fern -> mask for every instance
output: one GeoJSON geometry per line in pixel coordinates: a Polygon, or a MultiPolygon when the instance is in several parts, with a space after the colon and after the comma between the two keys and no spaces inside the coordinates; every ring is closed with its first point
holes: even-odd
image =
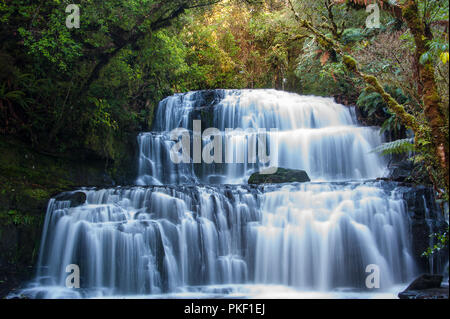
{"type": "MultiPolygon", "coordinates": [[[[384,121],[381,127],[380,133],[384,133],[386,131],[391,131],[396,135],[401,129],[401,123],[395,114],[390,111],[387,105],[380,94],[376,92],[369,88],[367,88],[361,92],[359,96],[356,104],[360,107],[367,112],[367,117],[371,117],[375,114],[379,114],[376,116],[384,121]]],[[[389,93],[399,104],[404,104],[409,102],[409,98],[405,95],[401,89],[391,86],[384,86],[385,91],[389,93]]]]}
{"type": "Polygon", "coordinates": [[[385,155],[400,154],[409,152],[415,150],[414,142],[414,138],[405,138],[407,139],[402,139],[382,144],[370,152],[382,153],[380,154],[385,155]]]}
{"type": "Polygon", "coordinates": [[[343,31],[341,40],[344,44],[345,45],[361,41],[365,38],[366,34],[365,34],[363,29],[357,28],[348,28],[343,31]]]}

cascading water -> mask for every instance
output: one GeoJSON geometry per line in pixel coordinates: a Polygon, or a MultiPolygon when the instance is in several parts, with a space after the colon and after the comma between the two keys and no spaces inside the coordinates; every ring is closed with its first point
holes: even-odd
{"type": "Polygon", "coordinates": [[[73,207],[70,201],[52,199],[48,205],[36,278],[22,293],[35,298],[138,296],[232,296],[251,297],[256,295],[274,298],[278,288],[286,289],[291,296],[306,291],[310,297],[318,293],[331,297],[340,297],[342,291],[357,291],[360,295],[366,292],[367,265],[376,265],[380,273],[380,291],[386,291],[397,285],[406,284],[417,270],[411,253],[409,220],[402,194],[405,190],[393,183],[370,180],[386,174],[386,166],[382,158],[370,151],[382,142],[378,129],[358,126],[353,109],[334,103],[332,99],[298,95],[273,90],[209,91],[174,95],[161,102],[156,115],[154,132],[139,134],[140,152],[138,186],[106,189],[80,189],[87,197],[83,205],[73,207]],[[173,164],[169,152],[175,142],[169,139],[169,130],[181,127],[191,130],[194,118],[223,131],[228,128],[244,130],[222,134],[222,139],[232,141],[224,148],[232,151],[246,149],[250,134],[245,129],[279,129],[267,134],[269,145],[278,145],[274,166],[304,169],[309,173],[313,182],[254,186],[245,183],[250,173],[262,167],[260,163],[220,164],[173,164]],[[81,289],[66,289],[66,267],[71,264],[79,265],[81,289]]]}
{"type": "Polygon", "coordinates": [[[353,109],[334,103],[332,99],[306,96],[272,90],[224,90],[218,92],[216,99],[220,101],[210,112],[206,111],[200,92],[192,92],[169,97],[161,102],[156,117],[155,132],[143,133],[139,136],[140,154],[138,185],[157,184],[177,184],[192,181],[240,184],[246,182],[250,174],[262,167],[246,160],[242,163],[233,162],[225,165],[202,165],[188,164],[175,165],[170,160],[170,152],[175,142],[170,140],[169,131],[182,127],[192,130],[192,121],[203,112],[210,117],[208,125],[219,129],[223,134],[224,155],[223,164],[227,153],[235,160],[238,154],[246,153],[251,135],[247,130],[253,129],[255,133],[262,129],[267,131],[268,144],[277,146],[270,165],[275,166],[306,170],[314,181],[328,181],[377,178],[383,176],[386,172],[385,164],[382,158],[370,152],[382,142],[378,129],[358,126],[353,109]],[[227,133],[227,129],[234,130],[227,133]]]}

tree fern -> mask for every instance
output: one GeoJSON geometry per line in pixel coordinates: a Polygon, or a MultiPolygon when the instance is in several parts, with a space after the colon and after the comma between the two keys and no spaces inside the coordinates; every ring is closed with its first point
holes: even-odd
{"type": "Polygon", "coordinates": [[[382,155],[386,155],[399,154],[410,152],[415,150],[414,142],[414,138],[405,138],[407,139],[402,139],[382,144],[373,150],[372,151],[372,152],[381,153],[382,155]]]}

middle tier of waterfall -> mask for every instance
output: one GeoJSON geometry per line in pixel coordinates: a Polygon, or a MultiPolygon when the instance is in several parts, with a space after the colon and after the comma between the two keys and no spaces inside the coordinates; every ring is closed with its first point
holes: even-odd
{"type": "MultiPolygon", "coordinates": [[[[336,103],[330,98],[307,96],[273,90],[217,90],[213,91],[200,91],[174,95],[161,101],[156,114],[153,132],[139,134],[140,153],[138,185],[173,184],[199,182],[221,184],[245,184],[250,174],[264,167],[270,166],[306,170],[313,181],[362,180],[383,177],[386,173],[386,164],[382,157],[372,151],[383,142],[378,128],[358,126],[354,109],[336,103]],[[180,128],[185,128],[193,134],[193,120],[200,120],[202,130],[212,127],[219,130],[223,152],[219,161],[211,164],[194,162],[175,164],[170,155],[177,141],[170,138],[170,131],[180,128]],[[255,141],[262,133],[267,141],[265,152],[270,158],[270,163],[249,160],[248,152],[253,148],[256,153],[257,144],[255,141]]],[[[211,142],[209,138],[202,138],[202,147],[211,142]]]]}

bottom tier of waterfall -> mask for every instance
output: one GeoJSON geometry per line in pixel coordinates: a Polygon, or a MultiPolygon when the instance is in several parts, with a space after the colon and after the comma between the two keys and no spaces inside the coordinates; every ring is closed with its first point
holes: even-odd
{"type": "Polygon", "coordinates": [[[80,189],[86,196],[85,203],[76,207],[68,200],[52,199],[49,204],[44,227],[37,277],[21,294],[36,298],[142,296],[156,296],[229,295],[258,296],[259,287],[271,286],[281,294],[285,291],[307,291],[318,296],[356,290],[365,293],[374,293],[367,286],[367,278],[375,268],[379,277],[379,292],[386,293],[398,285],[406,284],[416,273],[416,266],[411,253],[411,233],[407,209],[401,194],[406,190],[392,183],[373,182],[317,183],[255,186],[239,185],[154,186],[105,189],[80,189]],[[67,289],[68,265],[76,265],[80,273],[81,289],[67,289]]]}

